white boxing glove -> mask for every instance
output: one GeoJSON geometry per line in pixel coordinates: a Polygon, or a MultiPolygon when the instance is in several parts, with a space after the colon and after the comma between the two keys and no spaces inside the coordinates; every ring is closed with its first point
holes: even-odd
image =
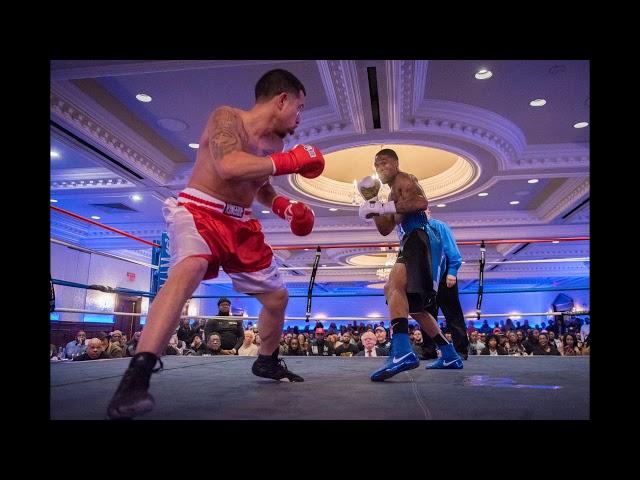
{"type": "Polygon", "coordinates": [[[362,196],[365,200],[372,200],[374,201],[378,200],[377,196],[379,191],[381,187],[381,182],[375,179],[371,176],[367,176],[360,180],[357,185],[359,191],[362,196]]]}
{"type": "Polygon", "coordinates": [[[392,214],[396,213],[395,203],[392,201],[385,203],[378,201],[365,201],[359,208],[359,217],[363,219],[368,219],[378,215],[392,214]]]}

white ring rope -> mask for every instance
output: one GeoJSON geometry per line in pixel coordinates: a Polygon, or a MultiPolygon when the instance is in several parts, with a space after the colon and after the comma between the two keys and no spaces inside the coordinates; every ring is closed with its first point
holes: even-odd
{"type": "MultiPolygon", "coordinates": [[[[581,311],[579,312],[545,312],[523,313],[499,314],[482,314],[482,318],[505,317],[510,317],[559,316],[568,314],[573,315],[589,315],[589,311],[581,311]]],[[[101,315],[136,316],[147,316],[149,313],[111,312],[66,308],[56,308],[55,311],[66,313],[85,313],[101,315]]],[[[356,320],[374,322],[381,320],[390,320],[390,317],[333,317],[311,318],[310,321],[327,323],[333,320],[338,321],[351,321],[356,320]]],[[[229,319],[230,316],[213,316],[189,315],[184,315],[179,318],[208,319],[229,319]]],[[[303,315],[302,317],[285,317],[285,321],[307,320],[303,315]]],[[[256,320],[260,317],[252,316],[231,316],[232,317],[250,320],[256,320]]],[[[476,318],[477,314],[464,315],[465,318],[476,318]]],[[[444,319],[444,316],[437,317],[444,319]]]]}

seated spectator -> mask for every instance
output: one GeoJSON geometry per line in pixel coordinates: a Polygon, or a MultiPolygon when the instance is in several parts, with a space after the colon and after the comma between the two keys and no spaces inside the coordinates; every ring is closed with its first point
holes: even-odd
{"type": "Polygon", "coordinates": [[[124,355],[124,351],[126,347],[126,343],[123,340],[123,333],[119,330],[114,330],[110,335],[110,341],[115,344],[122,349],[124,355]]]}
{"type": "Polygon", "coordinates": [[[351,335],[348,331],[342,334],[342,344],[335,349],[335,356],[345,356],[350,357],[358,354],[359,350],[357,346],[351,343],[351,335]]]}
{"type": "Polygon", "coordinates": [[[202,340],[201,336],[199,334],[195,334],[190,345],[190,349],[193,353],[195,355],[201,355],[205,352],[206,346],[202,340]]]}
{"type": "Polygon", "coordinates": [[[300,347],[305,354],[305,355],[309,355],[310,350],[310,346],[308,338],[308,333],[302,333],[298,335],[298,338],[300,346],[300,347]]]}
{"type": "Polygon", "coordinates": [[[585,317],[583,322],[580,328],[580,335],[583,342],[584,342],[587,337],[589,336],[590,332],[590,319],[589,317],[585,317]]]}
{"type": "Polygon", "coordinates": [[[474,325],[474,322],[470,320],[469,322],[468,320],[468,325],[466,330],[469,337],[470,333],[477,330],[476,329],[474,325]]]}
{"type": "Polygon", "coordinates": [[[244,333],[244,339],[243,344],[239,347],[237,355],[241,356],[257,356],[258,354],[259,347],[254,343],[255,335],[252,330],[246,330],[244,333]]]}
{"type": "Polygon", "coordinates": [[[358,330],[354,330],[351,334],[351,343],[357,347],[359,352],[361,350],[360,346],[361,346],[360,340],[360,336],[361,334],[358,330]]]}
{"type": "Polygon", "coordinates": [[[325,340],[324,333],[324,329],[321,327],[315,327],[315,333],[314,338],[309,342],[310,354],[312,356],[330,356],[334,355],[333,346],[329,342],[325,340]]]}
{"type": "Polygon", "coordinates": [[[72,359],[83,354],[87,348],[86,341],[86,334],[84,330],[79,330],[76,335],[76,339],[71,341],[66,344],[64,351],[64,357],[68,359],[72,359]]]}
{"type": "Polygon", "coordinates": [[[110,336],[107,336],[105,332],[97,332],[96,336],[102,343],[103,351],[109,355],[109,358],[122,358],[124,355],[123,350],[118,343],[111,342],[110,336]]]}
{"type": "Polygon", "coordinates": [[[187,318],[180,318],[180,324],[176,332],[178,339],[186,343],[190,343],[192,341],[192,337],[195,332],[192,329],[190,325],[190,320],[187,318]]]}
{"type": "Polygon", "coordinates": [[[429,358],[426,354],[425,349],[424,338],[422,332],[419,328],[416,328],[413,333],[412,342],[412,348],[420,360],[425,360],[429,358]]]}
{"type": "Polygon", "coordinates": [[[512,318],[507,318],[505,324],[504,323],[504,328],[507,332],[511,330],[515,330],[515,327],[511,319],[512,318]]]}
{"type": "Polygon", "coordinates": [[[362,334],[360,338],[363,344],[364,348],[363,350],[358,352],[356,356],[374,357],[383,356],[388,356],[388,352],[383,348],[377,345],[377,336],[371,331],[369,330],[362,334]]]}
{"type": "Polygon", "coordinates": [[[479,332],[474,330],[469,335],[469,355],[479,355],[485,347],[484,343],[480,341],[480,337],[479,332]]]}
{"type": "Polygon", "coordinates": [[[563,338],[563,345],[560,351],[561,355],[566,356],[578,356],[582,354],[580,348],[578,348],[575,336],[570,333],[566,333],[563,338]]]}
{"type": "Polygon", "coordinates": [[[125,351],[125,356],[128,357],[133,357],[137,348],[138,343],[141,335],[141,331],[138,331],[133,334],[133,336],[131,340],[127,345],[125,351]]]}
{"type": "Polygon", "coordinates": [[[77,361],[82,361],[102,359],[107,359],[111,358],[109,354],[104,351],[103,343],[100,339],[96,338],[92,338],[87,341],[87,346],[86,351],[82,354],[76,357],[72,360],[77,361]]]}
{"type": "Polygon", "coordinates": [[[491,328],[488,324],[488,321],[485,319],[482,324],[479,330],[480,333],[488,334],[491,333],[492,329],[491,328]]]}
{"type": "Polygon", "coordinates": [[[384,348],[388,352],[392,343],[387,339],[387,334],[386,330],[381,322],[381,326],[377,326],[374,330],[374,333],[377,339],[377,346],[384,348]]]}
{"type": "MultiPolygon", "coordinates": [[[[532,329],[530,333],[528,333],[527,338],[522,343],[523,346],[528,355],[531,355],[533,351],[538,345],[540,332],[536,329],[532,329]]],[[[547,339],[548,341],[548,336],[547,339]]]]}
{"type": "Polygon", "coordinates": [[[290,356],[305,356],[306,352],[303,351],[301,347],[297,336],[293,336],[290,341],[289,346],[285,355],[290,356]]]}
{"type": "Polygon", "coordinates": [[[539,333],[538,337],[538,341],[537,345],[533,349],[531,355],[561,355],[557,348],[553,345],[549,343],[548,333],[539,333]]]}
{"type": "Polygon", "coordinates": [[[544,332],[548,334],[550,344],[554,344],[559,351],[562,351],[563,343],[561,338],[556,338],[555,332],[552,330],[544,332]]]}
{"type": "Polygon", "coordinates": [[[584,341],[584,344],[581,350],[582,355],[590,355],[590,334],[589,334],[584,341]]]}
{"type": "Polygon", "coordinates": [[[218,333],[213,333],[210,335],[204,350],[199,355],[205,356],[214,355],[224,355],[222,348],[221,337],[218,333]]]}
{"type": "Polygon", "coordinates": [[[293,334],[291,333],[286,333],[282,339],[281,340],[279,346],[279,353],[282,355],[286,355],[292,338],[293,338],[293,334]]]}
{"type": "Polygon", "coordinates": [[[504,346],[507,355],[516,356],[527,356],[526,352],[524,348],[518,341],[518,337],[515,330],[510,330],[506,337],[508,342],[504,346]]]}
{"type": "Polygon", "coordinates": [[[497,356],[498,355],[505,355],[507,354],[504,348],[499,345],[499,340],[497,335],[492,334],[487,337],[487,346],[482,350],[480,354],[483,355],[497,356]]]}
{"type": "Polygon", "coordinates": [[[183,355],[183,353],[186,348],[186,344],[177,338],[178,336],[175,332],[171,337],[168,345],[165,351],[164,355],[183,355]]]}

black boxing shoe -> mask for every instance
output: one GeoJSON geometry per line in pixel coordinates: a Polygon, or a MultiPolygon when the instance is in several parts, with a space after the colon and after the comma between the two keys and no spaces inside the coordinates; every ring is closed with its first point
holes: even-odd
{"type": "Polygon", "coordinates": [[[263,361],[262,362],[259,357],[253,364],[252,369],[252,373],[257,376],[277,380],[293,382],[304,382],[303,378],[289,371],[283,359],[263,361]]]}
{"type": "Polygon", "coordinates": [[[155,355],[149,352],[142,352],[133,356],[128,369],[126,370],[117,390],[110,402],[107,411],[109,419],[129,419],[135,416],[149,412],[154,408],[155,402],[152,396],[148,393],[150,376],[163,368],[162,361],[155,355]],[[154,370],[155,362],[160,362],[160,366],[154,370]]]}

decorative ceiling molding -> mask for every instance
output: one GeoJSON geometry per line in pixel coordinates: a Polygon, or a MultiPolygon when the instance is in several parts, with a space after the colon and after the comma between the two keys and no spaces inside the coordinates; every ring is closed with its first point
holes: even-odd
{"type": "Polygon", "coordinates": [[[69,241],[73,243],[77,243],[86,237],[88,230],[87,224],[82,223],[78,221],[62,215],[56,212],[52,212],[50,218],[50,236],[62,240],[69,241]]]}
{"type": "Polygon", "coordinates": [[[385,62],[385,71],[388,89],[387,102],[387,107],[389,123],[389,132],[395,132],[400,130],[401,122],[403,116],[402,111],[403,107],[402,98],[403,91],[402,86],[403,75],[402,74],[402,67],[403,61],[394,60],[385,62]]]}
{"type": "Polygon", "coordinates": [[[418,107],[423,101],[425,90],[428,61],[414,60],[393,60],[385,62],[386,69],[386,76],[389,94],[387,103],[389,120],[389,131],[394,132],[403,131],[403,120],[414,118],[418,107]]]}
{"type": "Polygon", "coordinates": [[[105,168],[87,168],[77,169],[60,169],[51,171],[50,180],[50,188],[54,190],[98,188],[113,188],[134,187],[135,184],[125,179],[115,175],[109,170],[105,168]]]}
{"type": "Polygon", "coordinates": [[[52,84],[50,98],[50,110],[52,115],[72,129],[81,132],[89,138],[92,142],[108,151],[125,164],[133,169],[138,171],[162,185],[166,184],[172,176],[170,172],[174,167],[174,163],[153,146],[137,135],[121,122],[88,96],[70,84],[52,84]],[[108,125],[109,129],[102,126],[108,125]]]}
{"type": "Polygon", "coordinates": [[[569,167],[574,168],[588,168],[590,163],[590,151],[588,145],[572,144],[553,144],[549,145],[533,145],[527,146],[517,159],[510,165],[510,169],[556,169],[569,167]]]}
{"type": "Polygon", "coordinates": [[[136,185],[124,179],[115,177],[117,178],[89,180],[70,180],[52,181],[49,187],[53,190],[69,190],[78,189],[117,188],[130,187],[136,185]]]}
{"type": "Polygon", "coordinates": [[[288,139],[287,146],[302,142],[318,142],[319,140],[351,134],[365,134],[365,126],[362,105],[358,83],[355,61],[322,60],[316,62],[318,67],[327,98],[330,106],[317,108],[304,113],[302,121],[295,134],[288,139]]]}
{"type": "MultiPolygon", "coordinates": [[[[142,238],[146,240],[153,239],[159,239],[164,231],[166,231],[166,225],[163,223],[152,223],[140,225],[141,224],[123,223],[121,224],[117,224],[117,228],[131,235],[142,238]]],[[[123,238],[120,234],[103,229],[99,227],[90,227],[86,239],[105,238],[123,238]]],[[[140,245],[139,241],[137,244],[140,245]]]]}
{"type": "Polygon", "coordinates": [[[518,157],[525,147],[525,138],[520,129],[512,122],[488,110],[481,108],[459,103],[441,100],[426,100],[417,108],[414,116],[402,120],[401,131],[415,131],[457,138],[481,146],[494,154],[499,162],[500,170],[506,170],[512,161],[518,157]]]}
{"type": "Polygon", "coordinates": [[[332,106],[339,115],[341,119],[349,121],[353,127],[356,133],[362,134],[366,132],[361,98],[355,61],[335,60],[326,61],[322,60],[317,62],[321,75],[323,84],[328,97],[332,106]]]}
{"type": "Polygon", "coordinates": [[[590,188],[590,177],[578,177],[568,179],[557,189],[536,209],[535,214],[544,222],[550,222],[572,208],[589,194],[590,188]]]}

